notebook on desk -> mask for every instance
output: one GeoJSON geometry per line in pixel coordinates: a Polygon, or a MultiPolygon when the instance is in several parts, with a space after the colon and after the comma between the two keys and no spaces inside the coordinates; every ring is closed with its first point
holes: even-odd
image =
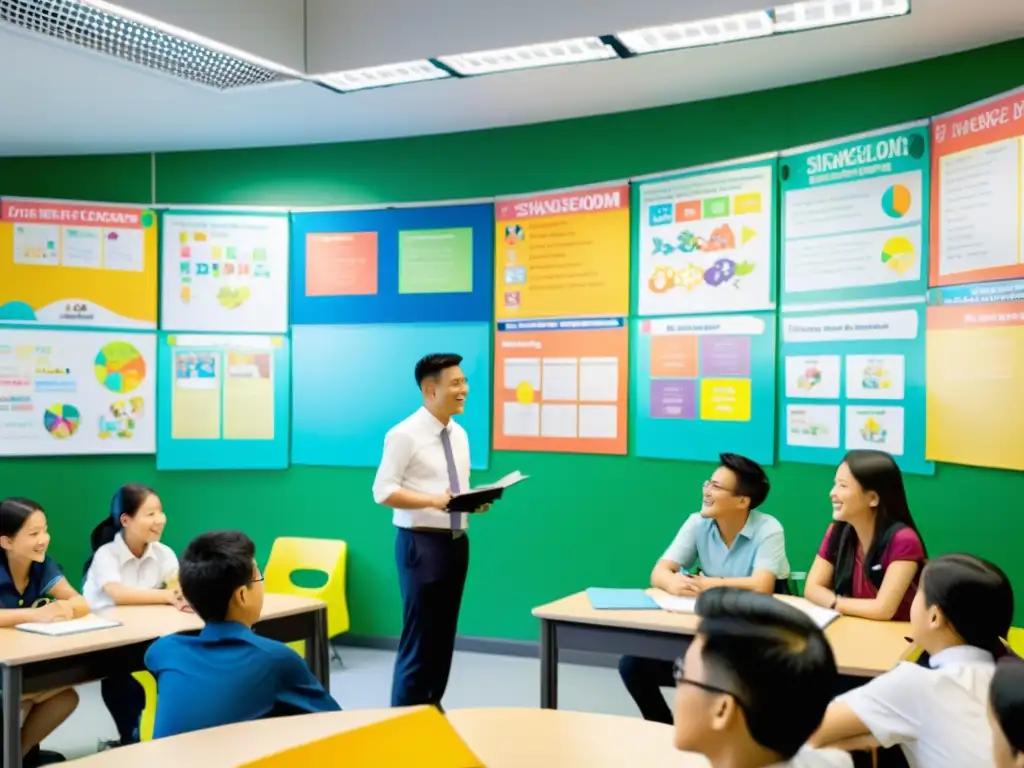
{"type": "Polygon", "coordinates": [[[120,622],[110,619],[100,617],[94,614],[89,614],[81,618],[55,622],[32,622],[16,625],[16,629],[37,634],[52,636],[63,636],[105,629],[121,626],[120,622]]]}
{"type": "Polygon", "coordinates": [[[824,630],[833,622],[840,617],[840,613],[834,610],[822,607],[815,604],[804,598],[794,598],[785,601],[790,605],[804,613],[812,619],[819,628],[824,630]]]}
{"type": "Polygon", "coordinates": [[[586,593],[592,608],[600,610],[650,610],[659,608],[656,602],[641,589],[587,588],[586,593]]]}

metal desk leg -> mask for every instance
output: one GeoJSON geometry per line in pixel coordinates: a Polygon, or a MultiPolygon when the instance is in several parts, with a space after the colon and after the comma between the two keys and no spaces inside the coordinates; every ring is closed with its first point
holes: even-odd
{"type": "Polygon", "coordinates": [[[3,717],[4,730],[3,747],[3,768],[22,768],[22,756],[20,732],[21,728],[21,702],[23,686],[22,673],[22,668],[17,666],[2,666],[3,717]]]}
{"type": "Polygon", "coordinates": [[[326,608],[321,608],[313,613],[313,632],[306,644],[306,661],[312,673],[320,682],[328,693],[330,692],[330,669],[329,646],[327,632],[327,617],[326,608]]]}
{"type": "Polygon", "coordinates": [[[541,619],[540,658],[541,690],[541,708],[548,709],[557,709],[558,661],[557,626],[549,620],[541,619]]]}

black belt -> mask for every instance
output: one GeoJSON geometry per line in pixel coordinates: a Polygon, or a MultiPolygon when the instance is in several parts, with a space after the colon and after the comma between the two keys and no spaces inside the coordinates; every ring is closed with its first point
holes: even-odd
{"type": "Polygon", "coordinates": [[[430,527],[413,527],[404,529],[414,532],[421,533],[426,533],[438,535],[449,535],[453,539],[458,539],[463,537],[467,533],[465,529],[449,529],[430,527]]]}

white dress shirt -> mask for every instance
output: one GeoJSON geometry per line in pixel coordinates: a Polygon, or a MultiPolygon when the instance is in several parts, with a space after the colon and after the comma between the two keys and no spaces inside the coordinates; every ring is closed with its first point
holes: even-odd
{"type": "Polygon", "coordinates": [[[886,748],[900,743],[911,768],[989,768],[993,767],[992,736],[986,713],[989,686],[996,667],[993,655],[979,648],[963,645],[946,649],[930,658],[931,670],[907,661],[863,686],[840,696],[838,700],[848,705],[876,739],[886,748]]]}
{"type": "Polygon", "coordinates": [[[173,550],[159,542],[149,543],[140,558],[135,557],[124,541],[123,535],[118,533],[113,541],[100,547],[95,554],[86,577],[83,594],[91,609],[96,610],[113,606],[115,601],[103,590],[108,583],[119,583],[131,588],[146,589],[161,589],[177,574],[178,562],[173,550]]]}
{"type": "MultiPolygon", "coordinates": [[[[376,503],[383,504],[389,496],[400,489],[436,496],[452,489],[441,434],[443,430],[448,430],[460,492],[470,490],[470,454],[468,436],[464,428],[450,419],[446,427],[425,408],[421,408],[391,429],[385,436],[383,453],[373,486],[373,495],[376,503]]],[[[468,526],[468,515],[427,509],[409,510],[393,509],[393,524],[399,527],[451,529],[453,513],[458,519],[458,528],[465,530],[468,526]]]]}
{"type": "Polygon", "coordinates": [[[778,764],[770,768],[853,768],[853,759],[849,753],[835,749],[814,749],[805,746],[788,762],[778,764]]]}

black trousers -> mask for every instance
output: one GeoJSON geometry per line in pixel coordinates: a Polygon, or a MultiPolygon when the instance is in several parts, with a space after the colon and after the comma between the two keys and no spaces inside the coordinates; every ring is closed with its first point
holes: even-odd
{"type": "Polygon", "coordinates": [[[465,534],[455,538],[446,530],[428,531],[397,528],[395,554],[403,605],[403,626],[395,666],[392,691],[392,707],[429,704],[440,705],[449,679],[459,614],[469,562],[469,539],[465,534]]]}
{"type": "MultiPolygon", "coordinates": [[[[643,718],[647,720],[671,725],[674,721],[673,715],[660,689],[675,687],[673,662],[633,656],[622,656],[619,661],[619,674],[627,690],[637,705],[643,718]]],[[[684,655],[691,641],[689,638],[681,638],[680,647],[680,656],[684,655]]]]}
{"type": "Polygon", "coordinates": [[[101,682],[101,694],[104,702],[114,721],[122,745],[139,742],[139,728],[141,716],[145,706],[145,693],[141,684],[128,672],[104,678],[101,682]]]}

